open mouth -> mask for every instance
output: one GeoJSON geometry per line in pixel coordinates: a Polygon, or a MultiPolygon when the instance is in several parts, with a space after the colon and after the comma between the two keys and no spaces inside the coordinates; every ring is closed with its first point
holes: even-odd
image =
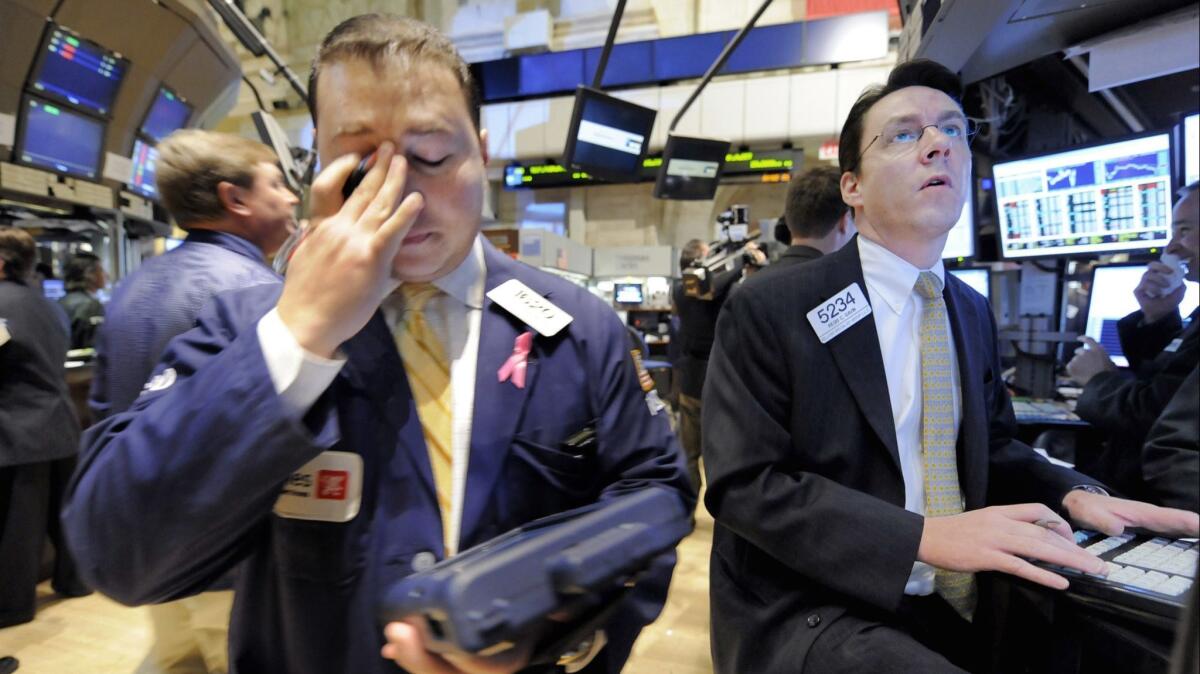
{"type": "Polygon", "coordinates": [[[949,187],[951,183],[948,177],[949,176],[940,175],[932,177],[922,184],[921,190],[932,187],[940,187],[944,186],[949,187]]]}
{"type": "Polygon", "coordinates": [[[433,236],[433,231],[425,231],[423,232],[411,232],[407,235],[405,237],[403,241],[403,245],[414,245],[422,243],[426,241],[433,236]]]}

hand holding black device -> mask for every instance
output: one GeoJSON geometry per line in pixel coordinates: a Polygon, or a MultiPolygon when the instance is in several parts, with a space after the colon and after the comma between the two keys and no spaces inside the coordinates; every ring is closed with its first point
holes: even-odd
{"type": "Polygon", "coordinates": [[[375,156],[375,151],[362,158],[343,186],[342,191],[343,200],[348,199],[362,181],[373,164],[375,156]]]}

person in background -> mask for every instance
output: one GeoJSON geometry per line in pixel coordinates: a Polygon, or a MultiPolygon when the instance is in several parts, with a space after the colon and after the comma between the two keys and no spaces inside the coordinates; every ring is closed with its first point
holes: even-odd
{"type": "Polygon", "coordinates": [[[70,349],[93,348],[96,332],[104,320],[105,309],[97,297],[97,291],[107,286],[107,276],[101,261],[96,255],[86,252],[78,252],[68,263],[64,272],[66,293],[59,301],[70,322],[70,349]]]}
{"type": "MultiPolygon", "coordinates": [[[[1183,318],[1178,311],[1186,290],[1184,282],[1172,288],[1171,279],[1178,271],[1159,261],[1152,261],[1134,293],[1140,309],[1121,319],[1117,326],[1121,347],[1131,366],[1128,370],[1118,369],[1102,346],[1089,337],[1081,338],[1083,343],[1067,366],[1067,373],[1083,387],[1076,406],[1076,413],[1108,438],[1099,453],[1078,455],[1077,467],[1131,498],[1154,498],[1143,481],[1142,449],[1151,428],[1185,379],[1200,363],[1200,308],[1183,318]]],[[[1200,182],[1182,188],[1173,211],[1172,236],[1165,252],[1175,256],[1184,268],[1183,279],[1193,283],[1200,281],[1200,182]]]]}
{"type": "Polygon", "coordinates": [[[1141,453],[1141,473],[1146,486],[1147,500],[1165,506],[1200,512],[1200,367],[1193,369],[1181,385],[1149,432],[1141,453]]]}
{"type": "MultiPolygon", "coordinates": [[[[68,460],[78,452],[79,426],[67,388],[65,366],[69,330],[62,312],[28,284],[35,259],[36,244],[30,234],[20,229],[3,225],[0,229],[0,628],[27,622],[34,618],[41,556],[52,506],[51,476],[55,462],[68,460]]],[[[53,585],[56,591],[71,596],[86,593],[86,588],[77,586],[69,554],[59,541],[55,541],[56,563],[53,585]]]]}
{"type": "Polygon", "coordinates": [[[534,661],[543,670],[619,673],[641,628],[659,615],[675,558],[661,556],[597,624],[545,621],[546,639],[530,634],[491,656],[440,655],[429,651],[418,626],[407,620],[379,624],[379,601],[402,578],[528,522],[644,489],[665,489],[690,510],[695,501],[666,414],[641,389],[624,326],[613,310],[583,288],[511,260],[480,235],[488,147],[470,72],[447,37],[415,19],[366,14],[342,22],[322,40],[309,87],[322,171],[312,186],[311,222],[288,264],[285,281],[221,294],[198,316],[197,326],[170,342],[147,390],[130,408],[91,429],[63,514],[71,538],[95,587],[128,604],[152,603],[191,595],[234,566],[238,569],[230,642],[230,670],[244,674],[386,674],[399,666],[410,673],[515,672],[534,661]],[[347,199],[342,192],[355,167],[370,154],[369,170],[347,199]],[[583,432],[596,440],[584,448],[567,441],[583,432]]]}
{"type": "Polygon", "coordinates": [[[985,299],[946,271],[940,259],[948,234],[959,218],[970,184],[969,130],[958,76],[933,61],[913,60],[895,67],[885,85],[865,90],[850,110],[839,143],[842,197],[854,210],[858,237],[839,251],[780,274],[751,279],[727,301],[718,324],[704,392],[703,425],[708,508],[715,518],[710,587],[714,665],[719,673],[960,672],[981,667],[993,612],[990,572],[1005,572],[1058,590],[1068,587],[1064,577],[1029,563],[1030,558],[1101,574],[1105,562],[1076,545],[1068,522],[1116,535],[1130,525],[1190,537],[1200,532],[1200,515],[1111,497],[1096,480],[1049,462],[1015,438],[1015,421],[1001,374],[994,318],[985,299]]]}
{"type": "MultiPolygon", "coordinates": [[[[180,130],[158,145],[157,185],[167,210],[188,236],[176,249],[144,262],[138,270],[118,284],[96,343],[96,366],[88,403],[98,421],[127,410],[142,392],[169,341],[192,327],[201,309],[222,291],[264,284],[279,284],[280,278],[266,263],[294,229],[297,198],[287,187],[273,151],[261,143],[230,134],[199,130],[180,130]]],[[[149,607],[154,640],[138,674],[189,672],[225,673],[228,669],[227,650],[230,609],[233,601],[232,578],[223,578],[198,595],[149,607]]]]}
{"type": "Polygon", "coordinates": [[[856,232],[852,212],[842,199],[840,187],[840,171],[834,166],[817,166],[804,171],[792,179],[788,188],[784,218],[789,236],[789,246],[783,253],[767,270],[781,270],[835,252],[851,240],[856,232]]]}

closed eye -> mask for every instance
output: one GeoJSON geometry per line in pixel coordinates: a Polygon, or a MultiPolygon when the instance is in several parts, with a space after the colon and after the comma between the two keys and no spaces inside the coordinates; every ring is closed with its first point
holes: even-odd
{"type": "Polygon", "coordinates": [[[438,159],[429,159],[418,156],[412,156],[413,161],[426,166],[435,168],[442,165],[449,157],[449,154],[438,159]]]}

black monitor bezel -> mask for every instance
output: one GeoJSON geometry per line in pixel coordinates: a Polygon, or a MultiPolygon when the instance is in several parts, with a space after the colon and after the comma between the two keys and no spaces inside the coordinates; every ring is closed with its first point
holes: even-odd
{"type": "Polygon", "coordinates": [[[128,76],[132,62],[120,53],[102,45],[51,19],[47,19],[39,45],[39,52],[27,74],[24,91],[30,95],[67,106],[74,110],[93,117],[111,120],[124,83],[128,76]],[[62,30],[76,39],[112,56],[122,64],[123,68],[121,78],[117,83],[112,105],[108,111],[102,112],[74,103],[67,98],[52,92],[34,89],[34,75],[38,73],[44,65],[48,52],[47,46],[54,29],[62,30]]]}
{"type": "Polygon", "coordinates": [[[196,113],[195,107],[187,98],[182,96],[174,89],[165,84],[160,82],[155,94],[150,103],[145,109],[138,125],[136,135],[156,146],[162,140],[156,140],[145,131],[145,125],[154,106],[160,94],[164,91],[170,92],[178,100],[184,103],[189,109],[189,113],[183,124],[176,131],[183,129],[188,128],[188,124],[192,121],[196,113]]]}
{"type": "Polygon", "coordinates": [[[21,98],[21,112],[18,116],[18,121],[13,149],[13,161],[18,164],[58,175],[68,176],[72,178],[100,184],[103,180],[105,144],[108,128],[108,120],[71,108],[64,111],[88,119],[100,125],[101,129],[100,135],[101,139],[96,157],[96,176],[87,176],[72,172],[62,172],[23,159],[22,155],[25,148],[28,123],[27,105],[29,100],[35,100],[42,104],[61,105],[58,101],[44,98],[25,91],[21,98]]]}
{"type": "Polygon", "coordinates": [[[643,163],[648,153],[651,142],[658,111],[624,100],[590,87],[579,85],[576,90],[575,100],[570,121],[562,165],[569,170],[578,170],[605,181],[615,183],[637,182],[640,177],[643,163]],[[597,171],[590,167],[580,165],[574,162],[577,139],[584,104],[588,98],[602,99],[617,106],[636,111],[650,113],[650,122],[641,151],[634,163],[634,170],[628,174],[607,171],[602,168],[597,171]]]}
{"type": "MultiPolygon", "coordinates": [[[[1174,133],[1169,129],[1159,129],[1115,138],[1100,140],[1095,142],[1044,152],[1031,153],[1013,158],[993,162],[991,168],[992,189],[997,192],[993,197],[996,228],[995,233],[998,253],[1001,260],[1016,262],[1029,260],[1066,259],[1088,260],[1116,254],[1140,254],[1167,247],[1165,243],[1157,246],[1138,246],[1100,251],[1052,252],[1034,255],[1012,256],[1007,254],[1002,231],[1001,200],[998,194],[998,183],[995,176],[995,166],[1040,158],[1052,155],[1088,149],[1156,136],[1166,135],[1168,139],[1168,157],[1173,156],[1175,143],[1174,133]]],[[[1168,190],[1173,196],[1177,190],[1175,170],[1168,169],[1168,190]]]]}
{"type": "Polygon", "coordinates": [[[720,184],[731,143],[723,140],[693,136],[670,134],[663,151],[662,162],[657,172],[653,194],[654,198],[685,201],[703,201],[713,199],[720,184]],[[717,171],[712,181],[712,191],[706,196],[676,196],[666,194],[666,182],[669,163],[677,146],[677,141],[699,145],[706,145],[715,151],[721,148],[717,171]]]}

